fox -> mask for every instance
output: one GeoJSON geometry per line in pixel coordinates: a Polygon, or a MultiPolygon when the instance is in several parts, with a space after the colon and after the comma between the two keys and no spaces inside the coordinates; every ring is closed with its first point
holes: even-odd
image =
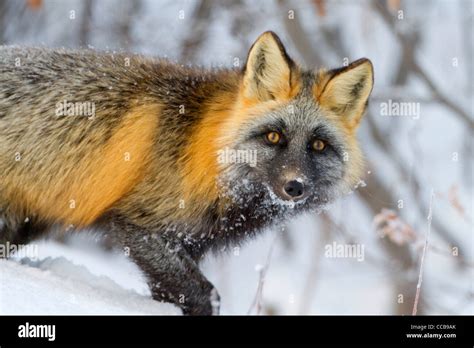
{"type": "Polygon", "coordinates": [[[182,65],[165,59],[124,52],[114,53],[89,49],[0,46],[0,244],[23,245],[45,236],[53,230],[75,233],[88,229],[100,230],[102,242],[126,253],[145,275],[153,300],[176,304],[185,315],[210,315],[219,313],[220,297],[217,290],[199,269],[200,262],[208,252],[220,252],[251,238],[262,231],[303,213],[317,211],[354,188],[363,174],[363,156],[357,138],[357,130],[366,110],[374,81],[373,65],[369,59],[363,58],[336,69],[306,69],[290,58],[280,38],[271,30],[260,35],[250,48],[243,68],[209,68],[182,65]],[[81,108],[85,102],[94,107],[81,108]]]}

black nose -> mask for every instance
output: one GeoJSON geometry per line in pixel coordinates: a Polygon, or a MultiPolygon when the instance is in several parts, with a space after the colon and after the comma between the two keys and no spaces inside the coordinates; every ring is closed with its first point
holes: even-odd
{"type": "Polygon", "coordinates": [[[286,193],[290,196],[294,198],[297,198],[302,196],[304,191],[304,187],[302,183],[296,180],[292,180],[285,184],[284,189],[286,193]]]}

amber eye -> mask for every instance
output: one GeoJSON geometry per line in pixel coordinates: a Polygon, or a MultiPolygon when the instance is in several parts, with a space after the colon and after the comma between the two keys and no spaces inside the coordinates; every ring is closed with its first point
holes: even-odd
{"type": "Polygon", "coordinates": [[[315,139],[312,145],[313,149],[314,150],[319,152],[324,150],[326,146],[326,144],[323,140],[315,139]]]}
{"type": "Polygon", "coordinates": [[[278,144],[281,138],[280,134],[277,132],[273,131],[266,133],[266,138],[269,143],[274,144],[278,144]]]}

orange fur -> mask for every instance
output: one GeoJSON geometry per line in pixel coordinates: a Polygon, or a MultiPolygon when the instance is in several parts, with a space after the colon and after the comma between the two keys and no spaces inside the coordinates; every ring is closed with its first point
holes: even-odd
{"type": "Polygon", "coordinates": [[[198,198],[211,201],[217,198],[217,189],[215,184],[215,180],[218,173],[217,164],[217,153],[218,149],[215,142],[216,135],[221,127],[222,120],[226,117],[226,113],[214,113],[205,117],[196,132],[192,137],[183,158],[184,163],[182,188],[184,197],[182,198],[188,202],[198,198]]]}
{"type": "Polygon", "coordinates": [[[136,183],[140,180],[147,166],[159,115],[159,107],[154,105],[135,108],[125,115],[120,126],[103,148],[97,149],[81,162],[69,170],[67,175],[57,182],[57,186],[45,187],[31,185],[27,191],[22,192],[20,200],[25,202],[29,210],[48,219],[78,226],[85,226],[93,222],[113,204],[131,190],[136,183]]]}

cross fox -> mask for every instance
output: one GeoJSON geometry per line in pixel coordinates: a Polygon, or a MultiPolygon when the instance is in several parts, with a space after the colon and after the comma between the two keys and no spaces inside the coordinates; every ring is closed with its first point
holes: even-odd
{"type": "Polygon", "coordinates": [[[146,275],[153,299],[174,303],[188,315],[207,315],[219,313],[219,294],[199,270],[199,262],[209,250],[219,251],[240,242],[269,226],[304,212],[317,210],[338,196],[351,190],[362,174],[362,156],[356,138],[356,131],[365,111],[373,84],[373,68],[369,59],[360,59],[346,66],[332,70],[307,70],[297,65],[288,55],[282,43],[274,32],[264,32],[252,46],[243,69],[203,69],[178,65],[165,60],[133,55],[81,50],[29,48],[0,46],[0,244],[25,244],[51,230],[80,230],[93,228],[103,232],[104,242],[124,250],[146,275]]]}

